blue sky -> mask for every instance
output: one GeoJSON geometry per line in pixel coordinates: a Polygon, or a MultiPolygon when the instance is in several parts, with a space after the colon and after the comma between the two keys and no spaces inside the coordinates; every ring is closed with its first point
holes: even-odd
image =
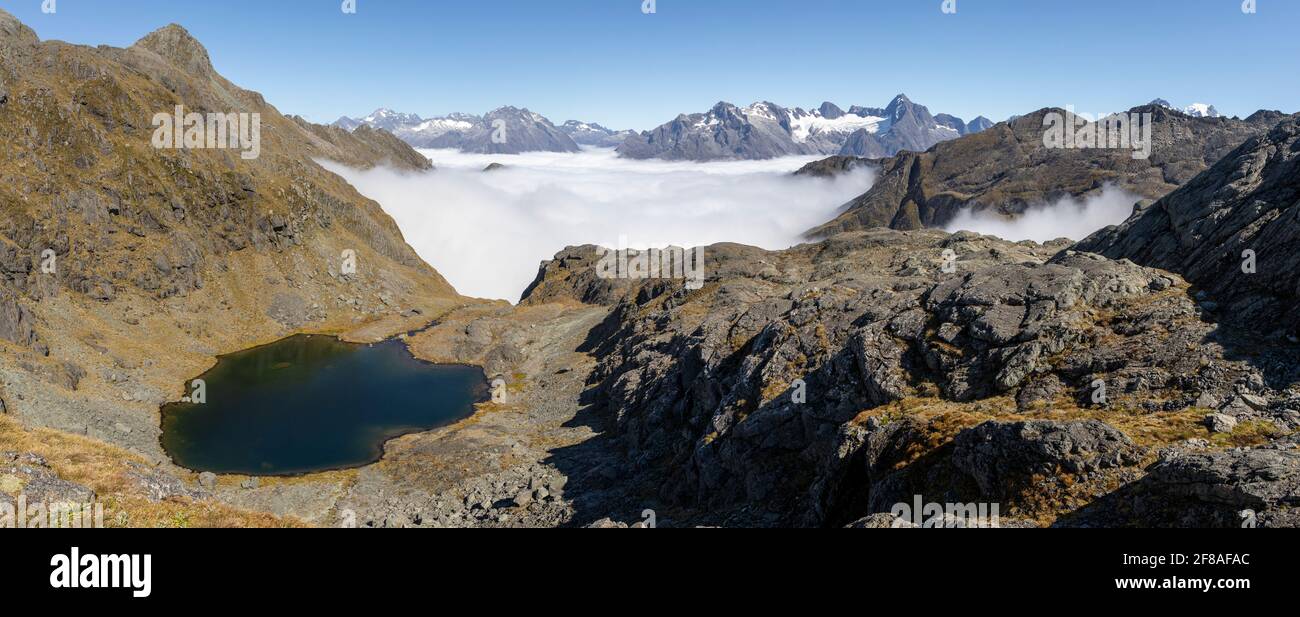
{"type": "Polygon", "coordinates": [[[683,112],[702,111],[721,99],[744,105],[757,99],[810,108],[827,99],[842,105],[882,106],[899,91],[936,112],[1001,119],[1043,107],[1074,105],[1079,112],[1100,113],[1129,108],[1159,96],[1179,105],[1207,101],[1227,115],[1246,115],[1260,108],[1300,111],[1300,36],[1300,0],[1258,0],[1257,14],[1243,14],[1241,0],[956,0],[957,14],[943,14],[939,0],[657,0],[655,14],[643,14],[641,0],[357,0],[357,14],[343,14],[339,0],[56,0],[54,15],[41,13],[42,0],[0,0],[0,6],[34,28],[43,39],[124,46],[166,23],[181,23],[206,45],[218,70],[241,86],[261,92],[282,111],[328,122],[342,115],[360,116],[382,106],[429,116],[458,111],[480,113],[505,104],[529,107],[558,123],[568,119],[594,120],[615,128],[647,129],[683,112]]]}

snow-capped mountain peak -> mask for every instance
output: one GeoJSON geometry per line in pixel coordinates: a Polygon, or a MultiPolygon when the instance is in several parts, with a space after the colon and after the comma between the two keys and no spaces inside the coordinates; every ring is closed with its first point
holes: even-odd
{"type": "Polygon", "coordinates": [[[1219,117],[1220,113],[1211,105],[1200,103],[1194,103],[1183,108],[1183,112],[1194,117],[1219,117]]]}
{"type": "Polygon", "coordinates": [[[1156,105],[1181,112],[1192,117],[1211,118],[1221,117],[1221,115],[1213,105],[1202,103],[1193,103],[1185,107],[1177,108],[1165,99],[1158,98],[1150,102],[1151,105],[1156,105]]]}
{"type": "Polygon", "coordinates": [[[861,129],[873,134],[888,126],[887,118],[863,113],[846,113],[831,104],[830,109],[824,104],[817,109],[806,111],[801,108],[797,108],[791,112],[791,135],[797,143],[804,143],[817,135],[840,134],[847,135],[861,129]]]}
{"type": "Polygon", "coordinates": [[[376,110],[362,120],[369,123],[391,120],[402,122],[418,122],[420,119],[418,115],[414,114],[399,113],[387,108],[381,108],[376,110]]]}
{"type": "Polygon", "coordinates": [[[465,130],[471,128],[474,124],[467,120],[448,117],[424,120],[410,129],[414,132],[430,134],[434,133],[439,134],[454,130],[465,130]]]}

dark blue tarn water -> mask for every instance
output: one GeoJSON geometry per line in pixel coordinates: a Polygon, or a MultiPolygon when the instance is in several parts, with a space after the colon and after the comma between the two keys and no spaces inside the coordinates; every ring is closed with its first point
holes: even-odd
{"type": "Polygon", "coordinates": [[[433,429],[472,415],[474,403],[488,400],[488,384],[481,368],[453,365],[436,365],[415,359],[400,341],[392,340],[370,346],[345,343],[332,336],[299,335],[272,344],[220,357],[216,366],[200,377],[206,384],[205,404],[171,403],[162,408],[162,446],[177,464],[191,470],[256,475],[287,475],[360,466],[379,460],[384,442],[404,434],[433,429]]]}

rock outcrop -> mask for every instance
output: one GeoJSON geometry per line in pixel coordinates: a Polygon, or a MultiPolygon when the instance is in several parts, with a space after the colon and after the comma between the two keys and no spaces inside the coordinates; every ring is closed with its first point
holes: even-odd
{"type": "Polygon", "coordinates": [[[861,157],[851,156],[841,156],[837,155],[809,163],[797,170],[794,175],[820,177],[831,177],[857,169],[871,164],[872,160],[861,157]]]}
{"type": "Polygon", "coordinates": [[[978,486],[982,497],[990,499],[1002,499],[1030,483],[1034,475],[1051,476],[1061,471],[1076,475],[1104,469],[1136,465],[1141,461],[1143,452],[1126,435],[1103,422],[1092,420],[1063,423],[1039,420],[1027,422],[1005,423],[988,422],[960,433],[954,441],[953,464],[972,478],[978,486]]]}
{"type": "Polygon", "coordinates": [[[1080,243],[1077,249],[1094,252],[1116,259],[1125,258],[1141,264],[1176,272],[1201,288],[1207,306],[1217,305],[1215,312],[1279,343],[1300,335],[1300,297],[1297,293],[1300,277],[1300,175],[1300,119],[1291,118],[1239,147],[1219,162],[1161,200],[1139,209],[1123,224],[1101,230],[1080,243]]]}
{"type": "Polygon", "coordinates": [[[1165,499],[1185,502],[1188,508],[1176,523],[1209,526],[1216,524],[1234,526],[1300,526],[1300,451],[1291,442],[1288,448],[1242,448],[1225,451],[1184,454],[1162,462],[1152,467],[1146,500],[1165,499]]]}
{"type": "Polygon", "coordinates": [[[34,319],[30,311],[19,302],[18,296],[6,287],[0,286],[0,338],[23,347],[39,351],[43,355],[48,353],[48,348],[43,345],[33,325],[34,319]]]}

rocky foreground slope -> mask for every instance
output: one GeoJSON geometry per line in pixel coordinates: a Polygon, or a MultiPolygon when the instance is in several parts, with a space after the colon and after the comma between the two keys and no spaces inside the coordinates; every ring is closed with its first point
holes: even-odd
{"type": "Polygon", "coordinates": [[[1048,204],[1061,198],[1094,196],[1110,185],[1146,199],[1158,199],[1204,171],[1251,137],[1262,135],[1287,116],[1278,112],[1260,111],[1245,119],[1194,117],[1155,104],[1135,108],[1129,113],[1150,113],[1152,128],[1150,158],[1133,158],[1133,149],[1077,149],[1049,148],[1044,145],[1044,117],[1050,113],[1065,113],[1058,109],[1046,109],[998,124],[982,132],[938,144],[926,152],[905,152],[875,162],[880,171],[870,191],[850,202],[836,219],[809,231],[809,237],[820,238],[839,232],[878,227],[905,229],[943,227],[960,212],[987,212],[1011,218],[1033,206],[1048,204]]]}
{"type": "Polygon", "coordinates": [[[1176,274],[1073,250],[1068,244],[1013,243],[974,234],[879,229],[848,233],[780,252],[724,243],[706,248],[706,284],[694,292],[674,280],[635,281],[600,278],[597,247],[571,247],[544,264],[520,305],[477,305],[449,312],[437,325],[410,338],[411,351],[430,361],[474,362],[508,383],[502,398],[459,425],[390,442],[385,460],[340,480],[304,478],[302,492],[224,490],[225,499],[318,520],[334,511],[352,511],[364,526],[486,526],[621,525],[828,526],[906,526],[889,513],[901,503],[997,503],[1003,526],[1292,526],[1300,472],[1295,436],[1300,420],[1294,350],[1256,345],[1249,334],[1223,327],[1194,299],[1196,290],[1176,274]]]}
{"type": "MultiPolygon", "coordinates": [[[[241,89],[215,73],[204,48],[179,26],[168,26],[123,49],[40,41],[30,29],[0,10],[0,140],[6,147],[0,162],[0,406],[7,428],[0,450],[17,449],[38,426],[130,449],[135,462],[164,463],[158,443],[158,406],[181,396],[185,381],[210,367],[216,354],[244,348],[302,330],[346,332],[366,325],[360,336],[374,336],[420,325],[446,309],[467,303],[405,243],[395,223],[375,204],[314,162],[321,157],[363,167],[380,164],[413,170],[428,168],[427,161],[387,133],[363,128],[350,133],[283,116],[257,93],[241,89]],[[157,149],[152,142],[154,114],[171,112],[180,104],[187,112],[260,113],[260,154],[245,159],[240,149],[157,149]],[[344,250],[356,255],[356,273],[342,272],[344,250]]],[[[125,458],[105,472],[104,486],[139,487],[119,479],[128,471],[125,458]]],[[[84,458],[73,456],[50,465],[73,465],[84,458]]],[[[164,464],[159,473],[189,476],[164,464]]]]}
{"type": "Polygon", "coordinates": [[[634,284],[599,279],[591,274],[595,247],[571,248],[547,264],[525,305],[544,304],[563,297],[610,305],[609,316],[587,341],[596,363],[585,398],[609,423],[625,459],[621,481],[654,488],[662,503],[686,506],[702,523],[841,525],[888,511],[920,494],[932,502],[1000,502],[1003,517],[1018,524],[1232,525],[1241,509],[1255,509],[1268,524],[1296,524],[1291,515],[1300,458],[1287,441],[1271,442],[1300,428],[1297,392],[1271,390],[1259,366],[1292,358],[1255,349],[1213,325],[1177,275],[1051,245],[1017,244],[975,235],[875,230],[845,234],[778,253],[735,245],[709,246],[709,282],[695,293],[669,282],[634,284]],[[1236,444],[1260,449],[1225,450],[1236,444]]]}

